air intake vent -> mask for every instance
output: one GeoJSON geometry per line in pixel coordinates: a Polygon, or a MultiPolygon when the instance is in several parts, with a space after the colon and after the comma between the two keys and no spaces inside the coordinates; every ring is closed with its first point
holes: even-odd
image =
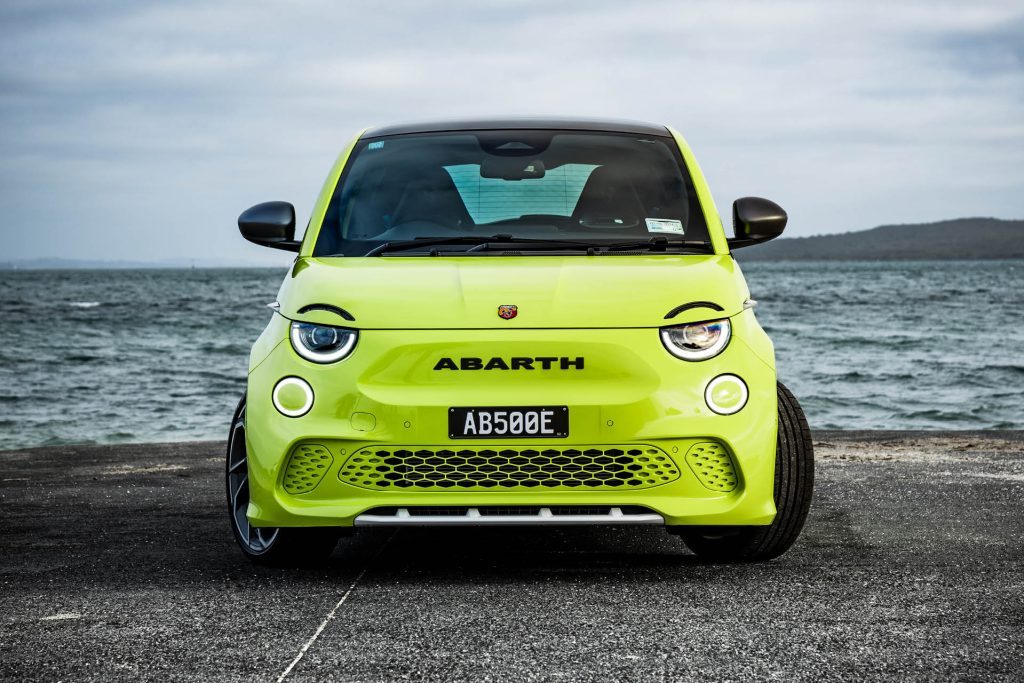
{"type": "Polygon", "coordinates": [[[283,487],[289,494],[299,494],[306,493],[314,489],[325,475],[334,459],[326,447],[314,444],[298,445],[292,452],[285,471],[283,482],[283,487]]]}
{"type": "Polygon", "coordinates": [[[662,450],[646,445],[627,445],[571,448],[520,447],[516,448],[464,448],[456,450],[437,447],[366,448],[356,452],[344,464],[339,474],[342,481],[357,486],[379,490],[427,489],[442,490],[496,490],[542,488],[565,488],[581,490],[615,490],[648,488],[673,481],[681,476],[678,468],[662,450]]]}
{"type": "Polygon", "coordinates": [[[711,490],[727,492],[735,489],[737,484],[737,478],[731,458],[726,450],[722,445],[711,442],[704,442],[693,445],[686,454],[685,460],[703,486],[711,490]]]}

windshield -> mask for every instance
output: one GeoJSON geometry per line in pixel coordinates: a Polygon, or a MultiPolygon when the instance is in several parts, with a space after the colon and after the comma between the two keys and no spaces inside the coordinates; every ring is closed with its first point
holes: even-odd
{"type": "Polygon", "coordinates": [[[314,256],[360,256],[401,250],[402,255],[431,253],[487,255],[491,242],[514,243],[516,252],[587,253],[587,246],[637,250],[656,243],[658,251],[711,252],[703,214],[674,141],[667,137],[572,131],[504,130],[400,135],[359,140],[332,198],[314,248],[314,256]]]}

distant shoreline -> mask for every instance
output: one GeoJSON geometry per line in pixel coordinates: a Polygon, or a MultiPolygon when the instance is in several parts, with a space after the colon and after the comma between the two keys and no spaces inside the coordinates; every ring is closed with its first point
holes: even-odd
{"type": "MultiPolygon", "coordinates": [[[[767,243],[744,248],[734,252],[739,262],[810,261],[892,262],[897,261],[999,261],[1024,259],[1024,220],[1007,220],[992,218],[961,218],[941,222],[881,226],[867,230],[805,237],[783,237],[767,243]]],[[[232,261],[220,262],[209,259],[176,259],[159,262],[48,258],[0,262],[0,271],[136,270],[143,269],[286,269],[289,261],[283,259],[280,265],[264,262],[251,263],[232,261]]]]}
{"type": "Polygon", "coordinates": [[[0,273],[21,272],[65,272],[88,271],[126,271],[149,270],[157,271],[176,270],[188,271],[193,270],[286,270],[290,264],[278,265],[255,264],[251,265],[205,265],[199,266],[151,264],[138,264],[80,265],[50,266],[31,266],[0,264],[0,273]]]}
{"type": "MultiPolygon", "coordinates": [[[[908,430],[890,429],[866,430],[815,429],[811,428],[812,438],[816,445],[827,445],[828,440],[871,442],[871,443],[910,439],[948,439],[995,438],[1009,443],[1024,444],[1024,429],[991,429],[945,430],[912,429],[908,430]]],[[[30,451],[42,454],[51,453],[59,453],[66,449],[92,449],[97,452],[134,448],[141,446],[156,448],[208,448],[217,444],[226,445],[226,440],[181,440],[177,441],[145,442],[127,441],[46,444],[9,448],[0,448],[0,459],[30,451]]]]}
{"type": "MultiPolygon", "coordinates": [[[[262,264],[246,265],[218,265],[184,266],[149,264],[61,266],[24,266],[12,267],[0,263],[0,273],[31,272],[103,272],[148,270],[153,271],[190,271],[263,270],[286,271],[290,264],[286,264],[278,266],[262,264]]],[[[961,258],[804,258],[797,257],[748,258],[748,249],[757,249],[758,247],[746,248],[741,252],[733,252],[740,264],[759,263],[877,263],[960,263],[1011,261],[1024,261],[1024,256],[961,258]]]]}

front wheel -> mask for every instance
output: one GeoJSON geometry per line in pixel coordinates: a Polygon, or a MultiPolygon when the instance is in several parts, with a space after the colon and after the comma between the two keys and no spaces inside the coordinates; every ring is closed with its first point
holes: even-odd
{"type": "Polygon", "coordinates": [[[778,428],[774,485],[774,499],[778,513],[771,525],[758,527],[675,527],[670,530],[681,536],[688,547],[701,558],[717,561],[763,561],[775,558],[786,552],[800,534],[808,513],[813,493],[814,471],[813,445],[809,428],[804,414],[793,394],[782,384],[778,382],[778,428]]]}
{"type": "Polygon", "coordinates": [[[229,511],[233,533],[236,541],[244,554],[255,563],[279,566],[294,565],[301,566],[323,562],[332,553],[340,534],[338,530],[327,528],[282,528],[254,527],[250,524],[246,514],[249,502],[249,481],[246,436],[246,403],[244,395],[236,409],[232,420],[228,443],[225,476],[229,511]]]}

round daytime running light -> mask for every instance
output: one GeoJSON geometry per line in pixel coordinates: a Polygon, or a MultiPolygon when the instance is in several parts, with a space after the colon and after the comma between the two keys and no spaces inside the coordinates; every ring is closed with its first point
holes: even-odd
{"type": "Polygon", "coordinates": [[[731,324],[728,318],[718,320],[693,323],[678,326],[662,328],[659,333],[664,346],[670,353],[678,358],[689,361],[696,361],[709,359],[721,353],[729,343],[731,336],[731,324]]]}
{"type": "Polygon", "coordinates": [[[290,338],[293,349],[304,359],[321,364],[332,363],[343,359],[350,355],[358,339],[358,334],[355,330],[295,321],[290,324],[290,338]]]}
{"type": "Polygon", "coordinates": [[[272,393],[272,400],[275,407],[281,414],[290,417],[300,417],[308,413],[314,403],[314,394],[310,385],[303,379],[296,377],[287,377],[280,380],[275,386],[272,393]]]}
{"type": "Polygon", "coordinates": [[[706,402],[709,408],[716,413],[722,415],[731,415],[740,411],[746,404],[749,394],[747,386],[742,379],[735,375],[729,374],[724,374],[716,377],[708,383],[704,393],[706,402]]]}

